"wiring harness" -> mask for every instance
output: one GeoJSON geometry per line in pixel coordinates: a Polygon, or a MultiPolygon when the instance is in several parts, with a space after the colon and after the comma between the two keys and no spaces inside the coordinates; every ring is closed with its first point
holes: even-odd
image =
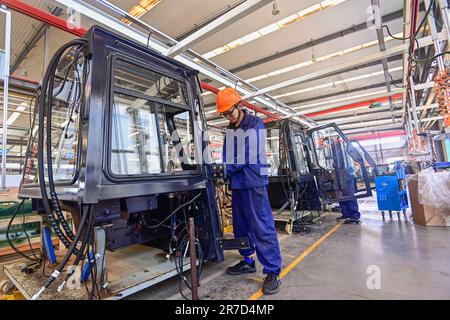
{"type": "Polygon", "coordinates": [[[435,82],[436,100],[439,106],[440,111],[444,121],[444,125],[450,128],[450,76],[447,70],[442,71],[438,71],[438,72],[434,80],[435,82]]]}
{"type": "Polygon", "coordinates": [[[52,153],[52,109],[55,97],[59,95],[65,87],[69,77],[69,71],[73,72],[73,79],[69,88],[70,96],[74,98],[69,105],[68,123],[64,133],[66,136],[69,123],[73,121],[72,116],[74,112],[79,112],[88,68],[84,65],[82,76],[79,69],[81,63],[87,64],[86,50],[89,43],[84,39],[76,39],[59,48],[50,62],[45,74],[37,101],[38,117],[38,146],[37,150],[38,160],[38,175],[43,207],[49,219],[51,228],[68,250],[58,265],[44,283],[42,287],[31,299],[35,300],[60,276],[73,254],[76,257],[65,279],[57,290],[61,291],[67,281],[73,274],[77,265],[82,261],[83,266],[88,256],[88,262],[92,276],[92,290],[87,289],[89,298],[93,299],[95,289],[100,299],[100,292],[97,281],[96,259],[89,259],[95,251],[93,229],[95,218],[92,204],[82,204],[80,208],[81,219],[76,235],[72,232],[59,204],[55,186],[52,153]],[[62,78],[57,76],[57,69],[62,58],[69,52],[73,57],[62,78]],[[55,81],[61,81],[60,87],[55,90],[55,81]],[[50,193],[50,200],[47,191],[47,183],[50,193]]]}

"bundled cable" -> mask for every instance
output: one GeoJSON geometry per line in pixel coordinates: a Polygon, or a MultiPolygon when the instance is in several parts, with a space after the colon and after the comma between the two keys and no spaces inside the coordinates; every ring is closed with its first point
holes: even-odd
{"type": "MultiPolygon", "coordinates": [[[[22,207],[25,201],[25,199],[23,199],[19,204],[14,211],[10,220],[7,226],[6,233],[6,238],[8,243],[13,250],[21,256],[27,259],[28,260],[38,263],[40,263],[41,259],[37,258],[34,253],[33,249],[30,242],[29,241],[31,251],[32,251],[34,257],[31,257],[27,255],[21,251],[16,248],[12,242],[9,235],[12,223],[18,213],[22,207]]],[[[26,230],[24,230],[25,233],[28,239],[28,236],[26,232],[26,230]]]]}
{"type": "MultiPolygon", "coordinates": [[[[92,272],[91,253],[92,252],[86,249],[88,243],[93,236],[93,228],[95,217],[92,211],[92,207],[90,208],[86,210],[91,210],[89,214],[89,219],[87,224],[87,228],[84,234],[81,244],[80,248],[72,265],[77,267],[81,260],[88,259],[88,265],[91,269],[92,272]]],[[[72,270],[72,271],[68,273],[65,279],[59,287],[58,286],[58,291],[61,291],[68,280],[73,274],[76,270],[72,270]]],[[[94,257],[95,260],[95,254],[94,257]]]]}
{"type": "Polygon", "coordinates": [[[201,196],[201,193],[199,193],[190,200],[189,201],[184,203],[171,212],[170,214],[157,224],[153,225],[148,224],[144,219],[141,219],[145,227],[153,229],[154,228],[158,228],[164,225],[165,222],[167,221],[174,215],[179,211],[187,206],[191,204],[201,196]]]}
{"type": "MultiPolygon", "coordinates": [[[[60,60],[66,50],[72,47],[78,47],[78,50],[82,50],[87,44],[87,40],[83,39],[78,39],[70,42],[61,47],[55,54],[50,62],[49,66],[46,71],[42,84],[41,93],[38,100],[39,117],[38,134],[38,166],[39,182],[43,206],[49,218],[51,226],[57,236],[67,248],[72,247],[71,240],[75,241],[75,238],[60,208],[54,185],[53,176],[52,158],[51,153],[51,113],[54,95],[53,92],[55,74],[60,60]],[[47,146],[47,151],[48,181],[53,208],[50,205],[46,187],[44,171],[44,143],[46,142],[47,146]],[[47,113],[47,141],[44,141],[44,123],[45,113],[47,113]],[[56,210],[56,215],[62,226],[65,232],[64,234],[56,221],[53,209],[56,210]]],[[[72,251],[76,254],[79,254],[75,244],[72,251]]]]}
{"type": "MultiPolygon", "coordinates": [[[[52,143],[52,132],[51,128],[52,124],[52,114],[53,98],[61,92],[63,88],[71,67],[68,67],[63,81],[59,90],[56,95],[53,93],[54,89],[54,79],[57,72],[50,72],[51,76],[49,80],[47,92],[47,132],[46,140],[47,148],[47,168],[50,193],[53,207],[57,214],[59,220],[68,238],[72,240],[74,237],[73,233],[68,224],[59,205],[59,202],[55,188],[53,176],[52,153],[51,147],[52,143]]],[[[81,50],[88,44],[86,40],[81,39],[79,40],[75,40],[71,47],[78,46],[78,50],[73,63],[77,65],[81,50]]],[[[54,69],[56,71],[60,57],[55,64],[54,69]]],[[[81,95],[81,90],[77,85],[78,95],[81,95]]],[[[77,70],[76,65],[73,70],[77,70]]],[[[65,50],[60,53],[64,53],[65,50]]]]}
{"type": "Polygon", "coordinates": [[[434,80],[435,82],[436,100],[439,106],[439,109],[443,118],[444,124],[446,127],[450,127],[450,76],[447,71],[448,70],[438,71],[438,72],[434,80]]]}
{"type": "Polygon", "coordinates": [[[74,239],[70,245],[65,255],[61,261],[58,266],[47,279],[44,283],[41,289],[34,295],[33,294],[32,300],[38,299],[41,294],[57,279],[63,270],[69,260],[71,256],[74,252],[83,232],[85,232],[88,218],[88,216],[93,215],[93,207],[91,204],[87,210],[83,210],[82,216],[80,222],[80,227],[74,239]]]}
{"type": "MultiPolygon", "coordinates": [[[[181,232],[176,245],[175,258],[175,265],[178,275],[180,279],[179,284],[179,291],[184,299],[189,300],[189,298],[184,295],[183,290],[183,284],[190,290],[192,291],[192,287],[187,278],[184,274],[184,258],[186,257],[189,250],[189,237],[187,227],[188,223],[184,221],[185,227],[181,232]],[[184,233],[183,237],[181,235],[184,233]]],[[[197,260],[198,258],[197,275],[197,283],[199,283],[203,267],[203,261],[204,261],[202,248],[198,239],[198,231],[196,230],[196,234],[195,240],[196,256],[197,260]]]]}

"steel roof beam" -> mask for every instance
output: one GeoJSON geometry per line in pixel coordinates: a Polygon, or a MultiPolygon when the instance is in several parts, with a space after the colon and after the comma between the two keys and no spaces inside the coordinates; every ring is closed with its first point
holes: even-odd
{"type": "MultiPolygon", "coordinates": [[[[359,65],[376,61],[402,53],[408,50],[410,44],[406,43],[388,49],[382,52],[376,52],[360,58],[343,63],[337,66],[326,68],[304,75],[263,88],[244,96],[244,99],[255,98],[261,95],[290,86],[308,82],[326,77],[334,73],[341,72],[346,72],[359,65]]],[[[433,44],[433,37],[429,36],[418,39],[419,47],[424,47],[433,44]]],[[[446,36],[444,32],[440,32],[438,36],[441,40],[445,40],[446,36]]]]}
{"type": "MultiPolygon", "coordinates": [[[[325,121],[333,121],[341,119],[343,119],[351,117],[351,118],[360,117],[367,115],[377,115],[383,113],[389,112],[390,111],[389,107],[381,107],[373,109],[368,108],[366,108],[358,110],[348,110],[348,112],[352,112],[352,114],[346,113],[339,115],[334,116],[332,117],[325,115],[315,120],[318,122],[325,121]],[[360,112],[363,111],[365,110],[368,112],[360,112]]],[[[396,107],[393,111],[402,110],[402,107],[396,107]]]]}
{"type": "Polygon", "coordinates": [[[405,136],[406,132],[402,130],[398,131],[386,132],[378,134],[377,133],[373,134],[364,135],[354,136],[350,136],[349,139],[354,140],[369,140],[387,137],[400,136],[405,136]]]}
{"type": "Polygon", "coordinates": [[[350,130],[352,129],[343,130],[345,134],[349,135],[350,134],[357,134],[371,132],[371,133],[376,132],[388,131],[397,130],[401,130],[405,129],[401,126],[393,127],[390,125],[386,126],[379,126],[374,129],[369,128],[365,128],[361,130],[360,129],[356,129],[350,130]]]}
{"type": "MultiPolygon", "coordinates": [[[[241,66],[230,69],[230,72],[236,73],[245,70],[255,67],[260,65],[286,56],[304,50],[309,49],[312,45],[311,40],[295,47],[285,50],[246,64],[241,66]]],[[[334,40],[354,33],[360,31],[368,29],[366,20],[365,22],[355,25],[349,27],[317,39],[313,39],[314,46],[334,40]]],[[[403,15],[403,10],[399,10],[382,16],[383,21],[387,22],[395,20],[401,18],[403,15]]],[[[422,11],[424,7],[422,3],[421,7],[422,11]]]]}
{"type": "MultiPolygon", "coordinates": [[[[31,39],[25,46],[17,56],[11,67],[11,74],[15,72],[16,70],[27,56],[31,50],[35,47],[39,40],[44,36],[46,32],[51,26],[47,23],[43,23],[31,38],[31,39]]],[[[55,15],[56,16],[60,16],[62,13],[62,9],[58,7],[57,7],[52,10],[51,14],[55,15]]]]}
{"type": "Polygon", "coordinates": [[[219,30],[225,28],[235,22],[273,1],[274,0],[248,0],[246,1],[230,11],[224,14],[199,30],[195,32],[168,49],[164,54],[170,57],[173,57],[185,51],[197,43],[207,38],[219,30]]]}
{"type": "MultiPolygon", "coordinates": [[[[379,2],[379,0],[371,0],[374,15],[375,19],[376,30],[378,41],[380,51],[382,52],[386,51],[386,47],[384,37],[383,25],[383,21],[380,13],[381,9],[379,2]]],[[[388,64],[388,60],[385,58],[381,60],[383,68],[387,91],[390,92],[391,90],[391,83],[388,64]]],[[[392,98],[389,97],[389,102],[392,111],[394,107],[393,103],[392,98]]]]}
{"type": "Polygon", "coordinates": [[[327,114],[334,113],[342,111],[346,111],[362,107],[370,106],[369,105],[376,102],[380,103],[388,101],[390,99],[399,99],[403,96],[402,95],[401,93],[396,94],[388,93],[387,96],[372,99],[353,103],[336,107],[323,110],[304,114],[309,117],[315,117],[327,114]]]}
{"type": "MultiPolygon", "coordinates": [[[[311,98],[300,100],[295,101],[288,103],[291,105],[295,105],[309,102],[322,99],[330,98],[341,95],[362,91],[379,88],[385,86],[385,82],[381,82],[383,83],[379,83],[362,87],[359,87],[348,90],[341,91],[311,98]]],[[[398,79],[391,83],[398,85],[397,84],[402,84],[402,79],[398,79]]]]}
{"type": "MultiPolygon", "coordinates": [[[[78,12],[100,24],[105,25],[114,30],[140,43],[150,47],[160,53],[166,52],[169,48],[166,44],[151,38],[145,33],[123,23],[99,9],[79,0],[54,0],[65,6],[72,8],[78,12]]],[[[174,59],[198,71],[207,77],[217,81],[229,87],[236,87],[236,90],[244,97],[252,91],[241,85],[236,85],[236,83],[241,83],[252,89],[257,89],[256,87],[248,83],[219,66],[204,58],[190,49],[188,53],[193,55],[201,61],[197,61],[183,54],[176,55],[174,59]],[[200,62],[206,63],[206,66],[200,62]]],[[[263,105],[284,115],[289,115],[295,112],[287,108],[290,108],[283,103],[266,95],[267,99],[260,97],[255,97],[254,100],[263,105]]],[[[129,14],[116,7],[116,12],[120,12],[128,19],[146,29],[155,31],[155,28],[134,17],[129,17],[129,14]]],[[[304,117],[297,119],[303,124],[310,127],[315,125],[313,121],[304,117]]],[[[176,44],[176,40],[166,36],[168,40],[176,44]]],[[[109,2],[101,0],[98,2],[104,4],[109,2]]],[[[163,36],[164,34],[158,31],[158,35],[163,36]]],[[[109,4],[110,8],[115,6],[109,4]]],[[[66,27],[61,28],[66,30],[66,27]]]]}

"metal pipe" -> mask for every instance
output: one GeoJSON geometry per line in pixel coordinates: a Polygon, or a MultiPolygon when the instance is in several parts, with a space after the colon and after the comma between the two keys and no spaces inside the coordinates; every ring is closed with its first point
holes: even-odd
{"type": "Polygon", "coordinates": [[[5,14],[5,49],[3,75],[3,119],[2,142],[2,162],[1,185],[1,189],[6,189],[6,171],[7,149],[7,130],[8,108],[9,79],[10,67],[11,33],[11,12],[7,10],[2,7],[0,11],[5,14]]]}
{"type": "MultiPolygon", "coordinates": [[[[439,56],[442,52],[441,45],[441,43],[437,35],[438,34],[434,18],[432,15],[433,9],[431,9],[431,11],[429,15],[428,16],[428,24],[430,28],[430,32],[432,36],[435,49],[435,54],[439,56]]],[[[444,57],[441,56],[437,57],[437,63],[440,71],[444,71],[445,67],[443,58],[444,57]]],[[[430,0],[424,0],[427,7],[427,8],[431,6],[430,0]]],[[[447,33],[449,31],[445,28],[447,33]]],[[[447,40],[450,41],[449,37],[447,40]]]]}
{"type": "MultiPolygon", "coordinates": [[[[35,19],[53,26],[59,29],[77,36],[82,36],[88,31],[83,28],[69,28],[64,20],[56,16],[17,0],[0,0],[0,3],[3,3],[12,9],[35,19]]],[[[275,114],[261,108],[257,107],[245,101],[246,106],[258,112],[260,112],[270,117],[279,117],[275,114]]],[[[217,93],[218,89],[215,87],[205,82],[201,82],[201,84],[203,89],[217,93]]],[[[133,17],[127,17],[135,23],[139,23],[140,26],[147,28],[152,28],[152,27],[133,17]]],[[[169,37],[153,28],[152,30],[159,36],[168,38],[175,44],[176,40],[169,37]]],[[[109,7],[121,13],[124,11],[103,0],[99,3],[105,4],[108,3],[109,7]]],[[[230,75],[231,76],[232,74],[225,70],[221,70],[230,75]]],[[[280,107],[283,104],[279,103],[280,107]]]]}
{"type": "Polygon", "coordinates": [[[412,110],[411,110],[414,122],[414,128],[415,128],[417,133],[421,132],[420,131],[420,126],[417,115],[417,108],[415,94],[415,90],[413,76],[410,76],[410,98],[412,110]]]}
{"type": "MultiPolygon", "coordinates": [[[[258,90],[244,96],[245,99],[257,97],[283,88],[308,82],[324,78],[329,76],[334,73],[345,72],[352,70],[357,66],[369,63],[393,56],[407,51],[409,47],[408,42],[388,49],[383,52],[377,52],[346,62],[342,63],[338,66],[334,66],[322,69],[277,83],[258,90]]],[[[433,44],[433,39],[430,35],[422,38],[416,39],[418,44],[418,48],[425,47],[433,44]]],[[[438,34],[439,38],[445,39],[445,34],[442,32],[438,34]]]]}
{"type": "MultiPolygon", "coordinates": [[[[283,51],[280,51],[265,57],[242,65],[234,68],[230,69],[230,72],[235,73],[255,67],[265,63],[270,62],[276,59],[280,59],[286,56],[311,48],[312,43],[309,39],[308,41],[304,43],[288,49],[283,51]]],[[[350,35],[357,32],[362,31],[367,29],[367,22],[362,22],[364,23],[357,24],[319,38],[313,40],[314,46],[342,38],[345,36],[350,35]]],[[[383,21],[387,22],[395,20],[403,17],[403,9],[382,16],[383,21]]]]}
{"type": "Polygon", "coordinates": [[[85,32],[84,29],[75,27],[69,29],[66,21],[56,17],[49,12],[44,11],[34,7],[22,1],[14,0],[0,0],[0,4],[1,3],[7,6],[8,8],[26,15],[37,20],[45,22],[57,28],[68,31],[73,34],[77,36],[83,36],[85,32]]]}
{"type": "MultiPolygon", "coordinates": [[[[46,30],[50,28],[50,25],[43,23],[32,37],[31,39],[25,46],[17,55],[15,61],[13,61],[10,72],[13,73],[17,70],[20,65],[25,59],[30,52],[44,35],[46,31],[46,30]]],[[[59,16],[61,15],[63,10],[61,8],[57,7],[52,10],[51,14],[56,15],[54,16],[59,16]]]]}
{"type": "MultiPolygon", "coordinates": [[[[213,79],[231,87],[237,83],[241,84],[235,88],[239,91],[249,91],[244,86],[258,91],[258,88],[235,75],[194,51],[190,48],[186,52],[190,54],[195,60],[186,60],[186,56],[182,55],[179,55],[174,59],[182,62],[206,75],[211,77],[210,71],[217,73],[213,79]],[[200,64],[197,62],[201,62],[211,68],[207,70],[200,64]]],[[[128,20],[133,22],[152,33],[156,33],[161,37],[166,39],[175,45],[179,43],[178,41],[166,35],[150,25],[135,17],[131,16],[125,11],[106,0],[98,0],[98,3],[104,5],[118,13],[125,16],[128,20]]],[[[264,95],[269,99],[267,100],[260,97],[256,97],[255,100],[268,107],[276,110],[285,115],[295,111],[290,109],[290,107],[267,94],[264,95]],[[278,109],[278,105],[284,108],[282,109],[278,109]]],[[[96,11],[94,15],[98,14],[102,16],[101,21],[104,17],[103,12],[95,10],[96,9],[76,0],[56,0],[64,5],[68,6],[72,5],[80,11],[83,7],[89,11],[96,11]]],[[[153,43],[153,48],[162,53],[166,52],[169,48],[160,42],[159,43],[147,37],[147,43],[153,43]],[[155,47],[156,43],[159,48],[155,47]]],[[[305,122],[304,125],[311,126],[315,123],[309,123],[308,119],[301,118],[298,120],[305,122]]]]}
{"type": "MultiPolygon", "coordinates": [[[[410,37],[414,34],[417,27],[417,23],[419,12],[419,0],[404,0],[404,8],[405,12],[404,17],[404,29],[403,27],[405,37],[410,37]],[[407,27],[409,24],[409,33],[407,27]]],[[[410,59],[408,57],[408,52],[404,52],[403,57],[403,83],[405,87],[409,81],[409,77],[411,74],[412,67],[410,59]]],[[[412,131],[410,118],[410,114],[406,103],[407,99],[407,90],[403,94],[403,100],[405,107],[404,118],[403,116],[405,126],[407,127],[408,137],[411,137],[412,131]]],[[[416,44],[409,44],[414,46],[416,44]]]]}
{"type": "MultiPolygon", "coordinates": [[[[378,41],[380,51],[382,52],[386,51],[386,49],[383,31],[382,23],[382,17],[380,12],[381,10],[379,0],[371,0],[374,15],[376,26],[376,30],[378,41]]],[[[383,68],[386,85],[386,87],[388,94],[391,92],[391,83],[387,58],[381,60],[383,68]]],[[[394,107],[392,97],[389,96],[388,101],[389,99],[390,110],[393,111],[394,107]]]]}
{"type": "Polygon", "coordinates": [[[195,218],[191,217],[188,219],[189,227],[189,241],[190,263],[190,268],[192,292],[192,300],[199,300],[198,293],[198,281],[197,276],[196,253],[196,245],[195,232],[194,219],[195,218]]]}
{"type": "Polygon", "coordinates": [[[380,138],[392,137],[397,136],[403,136],[407,133],[403,130],[399,130],[395,131],[385,132],[372,134],[360,135],[348,135],[350,140],[359,140],[357,141],[366,140],[370,140],[380,138]]]}
{"type": "Polygon", "coordinates": [[[396,99],[401,99],[402,97],[402,93],[400,93],[393,95],[389,95],[385,97],[382,97],[368,100],[354,103],[337,107],[332,108],[320,111],[308,113],[304,114],[308,117],[312,117],[311,118],[328,114],[358,108],[368,106],[371,104],[376,102],[381,103],[391,100],[396,99]]]}

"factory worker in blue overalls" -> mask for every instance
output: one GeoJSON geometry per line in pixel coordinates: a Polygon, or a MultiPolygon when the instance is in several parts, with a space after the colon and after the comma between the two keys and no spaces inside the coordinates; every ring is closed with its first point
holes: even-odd
{"type": "Polygon", "coordinates": [[[227,269],[227,273],[234,275],[256,272],[254,252],[263,267],[263,271],[266,275],[263,286],[263,294],[273,294],[277,292],[280,284],[279,275],[281,271],[282,260],[272,211],[267,192],[268,178],[268,170],[266,149],[266,131],[263,121],[258,117],[250,114],[242,108],[242,100],[237,91],[231,88],[226,88],[218,92],[217,99],[217,112],[228,119],[230,123],[226,133],[223,150],[223,160],[226,170],[226,175],[230,180],[232,192],[232,203],[234,238],[248,237],[251,248],[239,250],[243,260],[227,269]]]}
{"type": "MultiPolygon", "coordinates": [[[[340,191],[342,192],[342,196],[349,197],[354,196],[356,191],[354,170],[349,162],[350,160],[346,154],[344,143],[339,139],[332,143],[332,149],[336,172],[340,186],[340,191]]],[[[361,215],[359,211],[358,201],[354,199],[338,202],[343,216],[338,217],[337,220],[345,220],[345,224],[359,223],[361,215]]]]}

